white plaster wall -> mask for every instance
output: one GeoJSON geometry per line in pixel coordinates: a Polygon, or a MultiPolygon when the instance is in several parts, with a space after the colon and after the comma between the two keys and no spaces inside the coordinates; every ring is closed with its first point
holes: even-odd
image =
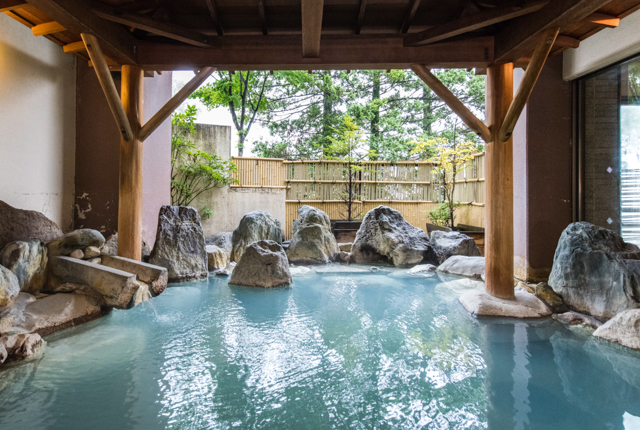
{"type": "Polygon", "coordinates": [[[30,29],[4,14],[0,14],[0,199],[15,207],[40,211],[54,221],[64,230],[72,229],[73,222],[75,143],[75,56],[64,54],[61,47],[42,37],[34,37],[30,29]]]}
{"type": "Polygon", "coordinates": [[[621,20],[619,27],[615,28],[608,28],[601,31],[581,42],[579,48],[566,50],[563,55],[563,79],[568,80],[573,80],[630,57],[640,52],[640,11],[637,11],[621,20]]]}

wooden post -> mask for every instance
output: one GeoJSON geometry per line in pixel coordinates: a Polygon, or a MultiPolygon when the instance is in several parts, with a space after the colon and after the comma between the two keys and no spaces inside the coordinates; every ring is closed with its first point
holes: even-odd
{"type": "Polygon", "coordinates": [[[142,239],[142,163],[143,151],[142,142],[139,137],[142,122],[143,108],[143,71],[140,67],[132,65],[122,65],[121,76],[121,101],[132,129],[133,137],[129,142],[121,137],[120,146],[119,194],[118,227],[118,255],[139,261],[141,259],[142,239]]]}
{"type": "Polygon", "coordinates": [[[513,158],[512,137],[500,142],[499,133],[513,98],[513,63],[506,64],[495,64],[488,67],[487,74],[486,109],[487,124],[491,132],[491,139],[486,146],[486,162],[485,255],[485,279],[487,292],[496,297],[504,299],[514,299],[514,245],[513,222],[513,158]]]}

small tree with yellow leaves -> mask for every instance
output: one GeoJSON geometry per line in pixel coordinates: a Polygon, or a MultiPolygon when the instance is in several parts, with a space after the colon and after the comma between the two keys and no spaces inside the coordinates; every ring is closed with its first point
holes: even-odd
{"type": "Polygon", "coordinates": [[[354,218],[353,207],[354,202],[362,197],[358,194],[357,177],[363,170],[362,162],[377,156],[375,151],[367,149],[367,142],[364,137],[362,130],[354,123],[352,118],[349,115],[345,116],[342,124],[339,128],[335,129],[336,137],[330,137],[330,145],[324,150],[324,159],[343,161],[344,165],[343,176],[345,180],[342,196],[342,202],[347,220],[350,221],[354,218]]]}
{"type": "Polygon", "coordinates": [[[411,143],[414,147],[410,154],[415,154],[435,164],[432,170],[434,182],[439,183],[444,200],[440,207],[428,212],[430,219],[435,222],[439,221],[450,228],[454,228],[454,211],[461,204],[453,200],[456,185],[455,178],[458,173],[470,166],[469,162],[473,160],[474,156],[478,151],[477,144],[471,141],[461,142],[451,142],[446,139],[440,138],[429,140],[419,139],[411,143]]]}

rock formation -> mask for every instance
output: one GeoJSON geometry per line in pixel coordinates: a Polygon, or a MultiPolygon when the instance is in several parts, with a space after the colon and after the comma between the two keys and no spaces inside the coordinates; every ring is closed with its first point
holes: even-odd
{"type": "Polygon", "coordinates": [[[26,241],[36,239],[46,242],[50,240],[63,235],[63,233],[56,224],[41,213],[36,211],[16,209],[3,201],[0,201],[0,250],[4,248],[9,242],[20,241],[26,241]]]}
{"type": "Polygon", "coordinates": [[[437,268],[438,272],[467,277],[480,280],[483,279],[485,268],[485,261],[484,257],[452,256],[437,268]]]}
{"type": "Polygon", "coordinates": [[[96,230],[90,229],[78,229],[52,240],[47,243],[49,259],[55,256],[69,256],[74,252],[79,250],[82,251],[82,259],[84,256],[84,249],[91,246],[99,248],[103,246],[105,242],[105,239],[101,233],[96,230]]]}
{"type": "Polygon", "coordinates": [[[46,270],[48,259],[48,253],[47,248],[41,240],[31,240],[29,241],[20,241],[12,242],[6,245],[0,257],[0,263],[14,273],[18,280],[20,291],[36,294],[41,291],[45,284],[46,276],[46,270]]]}
{"type": "Polygon", "coordinates": [[[593,333],[593,336],[612,341],[631,348],[640,350],[640,309],[631,309],[621,312],[601,326],[593,333]]]}
{"type": "Polygon", "coordinates": [[[268,287],[289,286],[292,282],[292,278],[287,257],[281,245],[275,241],[267,240],[262,240],[250,243],[247,247],[244,254],[233,271],[228,284],[247,286],[270,288],[268,287]]]}
{"type": "Polygon", "coordinates": [[[20,288],[18,280],[14,273],[3,266],[0,266],[0,311],[1,311],[12,306],[20,292],[20,288]]]}
{"type": "Polygon", "coordinates": [[[449,232],[443,231],[433,231],[430,236],[430,242],[437,256],[439,264],[443,263],[450,257],[454,255],[458,255],[474,257],[480,257],[481,254],[473,238],[470,237],[462,233],[453,231],[449,232]]]}
{"type": "Polygon", "coordinates": [[[232,246],[232,232],[221,232],[206,238],[206,250],[208,258],[208,267],[209,271],[214,271],[225,267],[230,262],[232,246]]]}
{"type": "Polygon", "coordinates": [[[232,253],[231,260],[236,262],[240,261],[246,247],[253,242],[261,240],[269,240],[274,241],[280,244],[282,241],[282,234],[280,221],[264,211],[254,211],[246,214],[242,219],[238,227],[233,231],[232,238],[232,253]]]}
{"type": "Polygon", "coordinates": [[[178,282],[203,278],[207,276],[207,254],[205,248],[205,240],[198,212],[193,207],[161,206],[155,244],[148,261],[152,264],[167,268],[170,282],[178,282]]]}
{"type": "Polygon", "coordinates": [[[401,266],[425,263],[438,264],[436,255],[425,232],[418,228],[414,227],[405,220],[399,211],[381,205],[369,211],[365,216],[352,247],[351,254],[351,261],[358,264],[377,263],[390,263],[396,266],[401,266]]]}
{"type": "Polygon", "coordinates": [[[339,251],[336,240],[331,230],[331,224],[328,215],[324,212],[316,208],[306,205],[302,205],[298,210],[299,218],[295,221],[293,237],[287,251],[287,256],[290,262],[296,264],[326,264],[333,260],[339,251]]]}
{"type": "Polygon", "coordinates": [[[568,226],[561,235],[554,258],[553,266],[548,283],[564,300],[571,309],[605,320],[614,317],[618,312],[640,307],[640,250],[636,245],[625,243],[620,236],[607,229],[593,225],[587,222],[576,222],[568,226]]]}

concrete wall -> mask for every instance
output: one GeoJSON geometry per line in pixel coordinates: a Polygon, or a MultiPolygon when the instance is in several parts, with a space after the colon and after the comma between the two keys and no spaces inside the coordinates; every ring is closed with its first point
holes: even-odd
{"type": "MultiPolygon", "coordinates": [[[[238,225],[243,216],[247,213],[256,210],[265,210],[280,221],[284,232],[286,217],[286,210],[285,206],[286,190],[280,189],[234,188],[227,186],[221,186],[208,191],[200,195],[191,205],[197,209],[201,215],[204,207],[209,207],[214,215],[202,221],[205,236],[224,231],[233,231],[238,225]]],[[[202,124],[196,124],[196,134],[193,140],[198,149],[217,155],[224,159],[229,159],[231,154],[231,127],[225,126],[202,124]]]]}
{"type": "Polygon", "coordinates": [[[640,53],[640,18],[640,11],[637,11],[621,20],[619,27],[605,29],[581,42],[579,48],[566,50],[563,55],[564,61],[563,74],[564,80],[573,80],[625,59],[636,54],[640,53]]]}
{"type": "MultiPolygon", "coordinates": [[[[97,229],[107,236],[117,231],[118,203],[119,153],[120,135],[94,71],[84,61],[79,61],[77,69],[77,115],[75,228],[85,227],[97,229]]],[[[171,131],[170,120],[166,120],[144,143],[143,156],[143,237],[151,246],[154,242],[157,225],[157,217],[161,205],[170,204],[170,165],[171,131]]],[[[144,78],[144,107],[143,118],[147,121],[171,96],[171,72],[166,72],[153,78],[144,78]]],[[[118,88],[120,82],[114,74],[118,88]]]]}
{"type": "Polygon", "coordinates": [[[61,47],[42,37],[34,37],[30,29],[4,14],[0,14],[0,185],[0,199],[18,208],[40,211],[55,222],[65,231],[73,227],[75,141],[75,56],[64,54],[61,47]]]}
{"type": "MultiPolygon", "coordinates": [[[[519,120],[513,135],[514,161],[514,229],[515,273],[517,278],[528,281],[546,280],[550,272],[556,247],[561,233],[571,221],[571,165],[572,153],[571,130],[571,84],[562,80],[562,58],[556,57],[549,59],[519,120]]],[[[518,86],[524,73],[519,68],[514,75],[514,91],[518,86]]]]}

